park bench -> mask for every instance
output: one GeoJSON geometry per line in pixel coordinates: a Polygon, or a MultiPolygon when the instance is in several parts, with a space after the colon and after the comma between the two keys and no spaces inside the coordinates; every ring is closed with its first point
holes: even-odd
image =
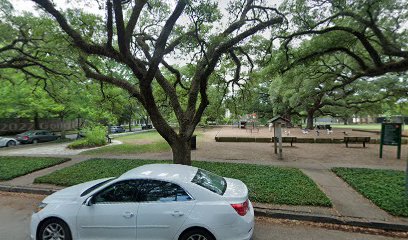
{"type": "MultiPolygon", "coordinates": [[[[297,137],[282,137],[282,143],[290,143],[291,145],[292,148],[294,142],[297,142],[297,137]]],[[[275,137],[275,140],[278,141],[278,137],[275,137]]]]}
{"type": "Polygon", "coordinates": [[[368,142],[369,144],[370,140],[370,137],[344,137],[344,141],[346,145],[347,148],[348,146],[348,144],[351,143],[363,143],[363,147],[365,147],[365,143],[368,142]]]}
{"type": "Polygon", "coordinates": [[[107,141],[108,143],[112,143],[112,139],[114,139],[114,138],[108,135],[106,135],[107,141]]]}
{"type": "Polygon", "coordinates": [[[331,130],[332,128],[330,124],[325,124],[327,125],[316,125],[316,129],[322,130],[326,130],[327,129],[331,130]]]}

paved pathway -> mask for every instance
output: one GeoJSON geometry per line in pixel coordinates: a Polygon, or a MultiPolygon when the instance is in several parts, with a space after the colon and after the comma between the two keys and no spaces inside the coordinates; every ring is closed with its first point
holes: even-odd
{"type": "MultiPolygon", "coordinates": [[[[76,155],[80,153],[90,149],[70,149],[66,147],[70,144],[68,143],[47,143],[43,144],[35,145],[35,144],[25,147],[20,147],[5,149],[0,150],[0,156],[21,156],[25,155],[29,156],[36,155],[51,155],[55,156],[66,155],[76,155]]],[[[117,140],[112,140],[112,143],[107,145],[114,145],[121,144],[121,142],[117,140]]],[[[101,147],[91,148],[96,149],[101,147]]]]}
{"type": "Polygon", "coordinates": [[[353,189],[341,179],[332,172],[328,170],[314,169],[301,169],[306,175],[310,177],[331,200],[334,208],[337,212],[339,216],[372,219],[384,221],[392,221],[397,222],[404,219],[396,218],[390,215],[375,205],[353,189]]]}

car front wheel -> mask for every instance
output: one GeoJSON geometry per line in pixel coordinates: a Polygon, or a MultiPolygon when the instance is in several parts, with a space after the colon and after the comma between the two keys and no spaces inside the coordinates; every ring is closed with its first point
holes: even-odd
{"type": "Polygon", "coordinates": [[[48,219],[42,224],[38,235],[40,240],[49,240],[53,239],[66,240],[72,240],[72,237],[69,228],[66,223],[59,219],[48,219]]]}
{"type": "Polygon", "coordinates": [[[215,238],[207,231],[203,229],[194,229],[189,231],[188,231],[183,234],[182,235],[179,240],[215,240],[215,238]]]}
{"type": "Polygon", "coordinates": [[[16,146],[16,142],[12,141],[8,141],[6,145],[8,147],[16,146]]]}

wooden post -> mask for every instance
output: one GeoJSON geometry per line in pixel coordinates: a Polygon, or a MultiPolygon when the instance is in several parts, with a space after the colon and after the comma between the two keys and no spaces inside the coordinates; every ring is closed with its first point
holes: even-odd
{"type": "Polygon", "coordinates": [[[277,132],[279,144],[278,159],[281,160],[283,159],[282,154],[282,132],[281,123],[279,122],[277,122],[278,132],[277,132]]]}
{"type": "Polygon", "coordinates": [[[273,124],[274,132],[273,138],[274,144],[274,151],[276,155],[278,153],[277,146],[277,142],[276,129],[276,125],[275,123],[273,124]]]}

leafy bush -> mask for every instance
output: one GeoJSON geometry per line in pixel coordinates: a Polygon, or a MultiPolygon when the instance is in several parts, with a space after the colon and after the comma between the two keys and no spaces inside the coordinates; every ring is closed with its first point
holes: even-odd
{"type": "Polygon", "coordinates": [[[105,145],[106,143],[106,128],[102,126],[93,126],[95,127],[90,127],[85,129],[85,133],[86,135],[85,139],[87,140],[90,145],[98,145],[96,146],[105,145]]]}
{"type": "Polygon", "coordinates": [[[106,140],[106,131],[105,127],[101,126],[95,126],[91,127],[84,128],[85,138],[77,140],[72,143],[68,145],[68,148],[75,149],[87,148],[101,146],[106,145],[107,141],[106,140]]]}

